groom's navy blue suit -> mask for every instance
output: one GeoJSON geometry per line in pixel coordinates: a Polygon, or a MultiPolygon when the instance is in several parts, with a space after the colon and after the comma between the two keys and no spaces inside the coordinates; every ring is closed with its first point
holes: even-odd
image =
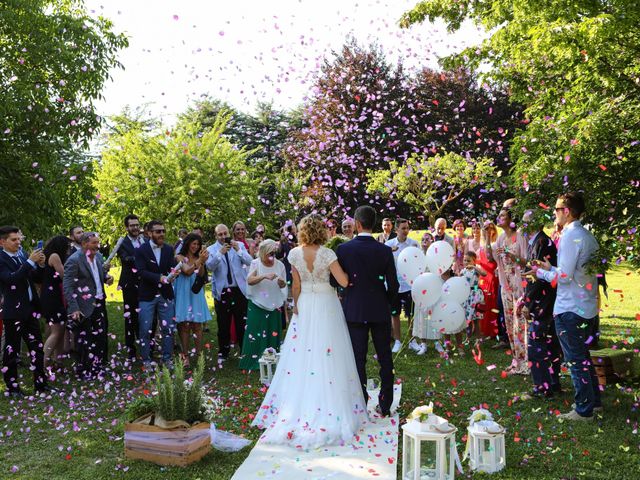
{"type": "Polygon", "coordinates": [[[358,235],[354,239],[339,246],[337,250],[338,261],[349,277],[349,286],[344,290],[342,303],[350,335],[359,376],[365,400],[369,398],[366,389],[366,359],[370,332],[380,367],[381,386],[379,398],[380,408],[383,414],[388,414],[393,400],[393,363],[390,345],[391,331],[391,304],[397,294],[399,287],[394,259],[391,248],[375,240],[372,236],[358,235]]]}

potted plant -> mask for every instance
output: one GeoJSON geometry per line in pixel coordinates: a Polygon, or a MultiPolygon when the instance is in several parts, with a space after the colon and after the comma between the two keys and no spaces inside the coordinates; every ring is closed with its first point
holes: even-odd
{"type": "Polygon", "coordinates": [[[174,375],[165,367],[158,374],[156,382],[156,391],[153,396],[146,396],[136,400],[127,407],[127,422],[125,426],[125,457],[135,459],[140,459],[163,465],[186,466],[202,458],[209,452],[211,443],[210,430],[210,416],[206,407],[206,398],[202,386],[204,367],[204,356],[200,357],[191,379],[185,379],[184,365],[180,359],[176,364],[174,375]]]}

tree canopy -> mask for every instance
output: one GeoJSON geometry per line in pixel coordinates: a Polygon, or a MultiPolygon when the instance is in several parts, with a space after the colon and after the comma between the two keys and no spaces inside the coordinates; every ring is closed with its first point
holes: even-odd
{"type": "Polygon", "coordinates": [[[480,186],[485,189],[492,188],[497,179],[496,170],[491,159],[485,158],[470,160],[452,152],[441,155],[430,156],[413,154],[402,166],[395,161],[390,162],[390,169],[374,170],[369,172],[368,192],[378,192],[386,197],[395,197],[401,199],[416,211],[423,213],[429,221],[430,225],[434,225],[436,218],[442,215],[450,205],[480,186]]]}
{"type": "Polygon", "coordinates": [[[609,261],[627,259],[640,262],[638,255],[639,242],[636,230],[640,214],[639,172],[640,156],[640,4],[633,0],[603,2],[588,0],[563,1],[507,0],[428,0],[419,3],[402,17],[400,24],[406,27],[427,20],[443,19],[450,30],[458,30],[466,18],[485,28],[490,36],[478,47],[471,47],[443,60],[445,66],[466,65],[482,73],[483,81],[508,89],[512,99],[523,106],[527,122],[515,136],[510,152],[515,165],[511,177],[511,188],[519,194],[520,208],[548,208],[558,193],[567,190],[585,191],[588,209],[585,222],[592,225],[609,261]]]}
{"type": "MultiPolygon", "coordinates": [[[[432,156],[449,152],[457,153],[473,161],[488,156],[499,171],[510,168],[506,145],[519,122],[517,109],[509,104],[504,93],[479,86],[473,77],[463,69],[439,72],[427,69],[407,74],[401,63],[393,66],[376,46],[364,48],[351,41],[325,63],[316,83],[313,96],[303,111],[306,126],[292,135],[285,151],[292,168],[305,170],[311,173],[310,182],[302,199],[302,206],[306,211],[315,209],[329,215],[333,214],[348,215],[360,204],[372,204],[378,211],[420,219],[423,212],[412,211],[412,206],[399,195],[382,195],[378,189],[367,189],[368,173],[377,170],[387,170],[392,162],[401,165],[414,154],[432,156]]],[[[461,201],[447,205],[452,210],[468,210],[473,202],[461,201]]],[[[473,192],[491,202],[496,196],[495,192],[478,190],[473,192]]]]}
{"type": "Polygon", "coordinates": [[[15,211],[20,211],[20,226],[31,236],[50,234],[52,227],[59,227],[73,215],[65,206],[64,199],[78,199],[86,193],[79,181],[90,167],[86,158],[78,149],[87,146],[90,138],[100,128],[102,120],[95,112],[94,101],[101,98],[101,91],[111,69],[119,66],[116,53],[127,46],[127,37],[114,33],[111,21],[101,17],[94,18],[88,15],[81,0],[10,0],[2,3],[0,15],[0,189],[3,193],[3,207],[0,211],[0,223],[13,223],[15,211]]]}
{"type": "Polygon", "coordinates": [[[201,125],[182,122],[179,128],[172,132],[158,126],[153,132],[129,122],[127,130],[110,135],[100,163],[96,166],[93,186],[96,193],[95,205],[86,212],[86,222],[92,222],[111,242],[121,234],[124,215],[135,213],[145,220],[158,219],[164,222],[168,230],[175,233],[181,227],[192,228],[199,225],[209,232],[219,222],[231,224],[234,220],[251,218],[255,209],[259,181],[254,168],[246,161],[251,151],[236,148],[223,134],[229,116],[220,114],[214,123],[203,131],[201,125]]]}

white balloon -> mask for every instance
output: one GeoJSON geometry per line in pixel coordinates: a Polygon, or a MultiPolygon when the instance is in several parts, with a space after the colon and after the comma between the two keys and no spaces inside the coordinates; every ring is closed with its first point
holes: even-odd
{"type": "Polygon", "coordinates": [[[431,244],[426,253],[428,267],[430,271],[441,275],[445,272],[450,269],[455,257],[454,250],[452,246],[447,241],[438,241],[431,244]]]}
{"type": "Polygon", "coordinates": [[[466,322],[466,317],[464,308],[459,303],[448,301],[441,301],[433,308],[432,317],[432,324],[436,330],[448,334],[458,333],[464,329],[466,322]]]}
{"type": "Polygon", "coordinates": [[[427,265],[427,261],[425,256],[419,247],[407,247],[399,253],[397,261],[397,269],[399,276],[403,279],[410,285],[412,285],[414,281],[418,276],[426,271],[427,265]]]}
{"type": "Polygon", "coordinates": [[[454,302],[460,304],[466,302],[469,297],[471,290],[469,283],[465,277],[452,277],[446,281],[442,287],[442,301],[454,302]]]}
{"type": "Polygon", "coordinates": [[[437,275],[433,273],[423,273],[417,277],[413,283],[411,293],[412,291],[412,297],[416,305],[416,308],[425,309],[435,304],[439,299],[441,294],[443,283],[441,278],[437,275]]]}

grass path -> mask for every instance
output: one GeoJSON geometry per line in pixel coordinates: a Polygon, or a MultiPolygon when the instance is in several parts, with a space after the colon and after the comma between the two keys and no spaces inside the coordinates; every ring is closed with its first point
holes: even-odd
{"type": "MultiPolygon", "coordinates": [[[[445,363],[431,346],[426,356],[418,357],[411,352],[399,352],[395,362],[397,376],[403,383],[403,399],[400,409],[402,419],[416,406],[433,401],[437,413],[446,417],[464,433],[472,407],[483,403],[507,429],[507,469],[492,477],[498,479],[640,479],[640,439],[638,435],[640,388],[639,383],[607,387],[604,396],[605,414],[593,424],[560,423],[556,418],[557,413],[567,411],[573,401],[569,376],[563,377],[562,382],[568,393],[554,401],[520,400],[519,396],[530,388],[530,380],[520,377],[502,378],[501,372],[510,362],[505,353],[483,348],[484,365],[477,365],[471,355],[445,363]]],[[[93,480],[113,478],[150,479],[229,479],[250,449],[234,454],[213,451],[197,464],[185,469],[165,468],[124,458],[122,417],[125,406],[130,399],[154,387],[137,365],[130,373],[118,362],[125,356],[116,351],[123,338],[121,295],[111,289],[109,306],[113,373],[102,382],[82,383],[66,378],[54,382],[64,393],[53,398],[12,401],[0,396],[0,478],[93,480]]],[[[207,387],[210,395],[220,403],[217,426],[255,440],[259,432],[248,427],[264,393],[257,374],[242,374],[237,367],[237,359],[231,358],[221,369],[214,362],[215,325],[214,321],[206,340],[209,345],[207,387]]],[[[617,267],[608,277],[610,285],[609,300],[605,302],[602,327],[604,342],[623,348],[639,348],[640,284],[638,274],[617,267]]],[[[374,361],[369,361],[370,376],[375,376],[374,361]]],[[[463,452],[464,446],[459,435],[459,453],[463,452]]],[[[466,469],[464,477],[473,477],[466,469]]],[[[25,390],[31,391],[29,380],[25,390]]]]}

